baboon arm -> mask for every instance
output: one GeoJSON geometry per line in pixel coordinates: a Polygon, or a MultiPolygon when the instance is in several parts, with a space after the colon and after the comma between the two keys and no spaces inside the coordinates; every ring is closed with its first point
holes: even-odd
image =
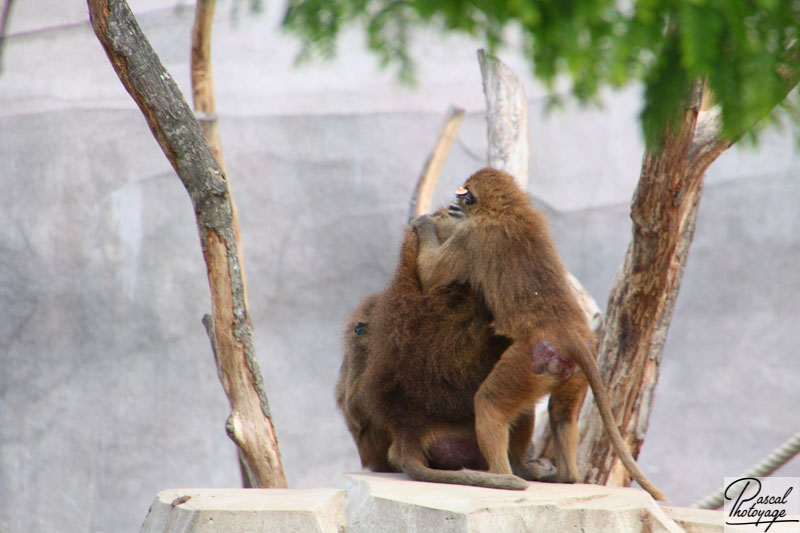
{"type": "Polygon", "coordinates": [[[419,248],[417,264],[418,273],[424,290],[447,285],[453,282],[468,282],[469,266],[467,247],[469,226],[465,223],[454,232],[452,236],[442,243],[439,242],[433,223],[425,222],[415,226],[419,240],[419,248]]]}

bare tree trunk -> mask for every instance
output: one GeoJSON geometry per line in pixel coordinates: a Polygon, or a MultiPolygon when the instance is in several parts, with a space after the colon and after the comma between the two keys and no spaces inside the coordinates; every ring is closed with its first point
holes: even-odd
{"type": "MultiPolygon", "coordinates": [[[[683,127],[679,132],[667,131],[660,150],[645,153],[640,178],[632,203],[633,235],[622,266],[615,279],[609,296],[604,327],[600,340],[599,365],[620,430],[634,457],[638,456],[648,427],[664,346],[695,228],[704,175],[709,165],[736,141],[722,139],[718,108],[699,113],[701,89],[699,83],[683,118],[683,127]]],[[[596,407],[589,396],[582,409],[578,459],[586,481],[621,486],[630,485],[628,473],[613,455],[596,407]]],[[[799,82],[800,70],[792,70],[787,76],[786,93],[799,82]]]]}
{"type": "MultiPolygon", "coordinates": [[[[638,454],[646,432],[665,339],[685,263],[686,254],[694,229],[703,176],[688,174],[688,157],[694,136],[699,104],[699,92],[685,112],[679,132],[667,131],[659,152],[650,151],[645,154],[639,182],[632,203],[633,236],[622,267],[616,278],[608,301],[604,331],[599,344],[600,373],[610,393],[610,400],[622,433],[635,458],[638,454]]],[[[627,473],[615,458],[593,401],[584,405],[579,458],[589,461],[586,480],[594,483],[626,484],[627,473]]]]}
{"type": "MultiPolygon", "coordinates": [[[[218,125],[215,102],[211,53],[211,39],[215,8],[215,0],[197,0],[195,15],[192,31],[191,58],[191,76],[194,110],[204,136],[223,173],[227,173],[225,166],[218,125]]],[[[244,287],[245,306],[248,307],[242,243],[239,227],[238,213],[230,185],[230,180],[226,180],[227,192],[231,204],[233,226],[244,287]]],[[[243,485],[246,489],[258,486],[256,480],[245,459],[242,451],[237,446],[237,453],[243,485]]]]}
{"type": "Polygon", "coordinates": [[[465,110],[455,107],[451,107],[446,114],[445,122],[438,140],[423,169],[411,198],[409,212],[409,220],[429,212],[432,199],[441,170],[455,138],[456,133],[463,119],[465,110]]]}
{"type": "Polygon", "coordinates": [[[212,303],[212,318],[204,322],[213,339],[213,346],[219,376],[229,400],[231,412],[226,424],[226,431],[242,452],[260,487],[286,487],[286,482],[260,371],[252,341],[252,328],[246,303],[244,280],[234,231],[233,214],[226,178],[204,138],[196,120],[172,78],[165,70],[140,29],[126,2],[119,0],[88,0],[92,25],[122,83],[141,109],[155,137],[189,194],[195,211],[204,258],[207,266],[212,303]]]}

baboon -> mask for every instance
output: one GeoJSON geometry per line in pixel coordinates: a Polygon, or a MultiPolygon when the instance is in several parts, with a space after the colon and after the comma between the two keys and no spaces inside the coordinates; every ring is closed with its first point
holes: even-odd
{"type": "MultiPolygon", "coordinates": [[[[423,294],[417,271],[417,236],[408,228],[402,245],[400,259],[393,278],[384,292],[366,298],[349,320],[345,334],[345,355],[337,385],[337,399],[358,448],[363,466],[378,471],[402,471],[416,480],[522,490],[529,486],[525,479],[546,479],[553,476],[553,466],[546,461],[527,461],[526,452],[531,440],[533,415],[526,412],[516,418],[511,437],[520,449],[513,462],[513,473],[495,474],[477,471],[488,467],[479,449],[474,428],[474,396],[481,383],[510,343],[508,339],[493,334],[490,326],[493,319],[483,302],[465,284],[448,284],[423,294]]],[[[446,239],[464,216],[459,212],[440,210],[433,220],[439,238],[446,239]]]]}
{"type": "Polygon", "coordinates": [[[418,269],[424,291],[437,291],[454,283],[469,284],[473,291],[483,297],[493,319],[495,333],[513,340],[479,388],[474,398],[477,441],[492,473],[508,474],[519,450],[509,438],[509,427],[521,412],[531,417],[530,409],[540,397],[550,394],[548,409],[554,441],[556,481],[572,483],[579,479],[576,454],[578,415],[589,383],[614,449],[634,479],[656,499],[665,500],[664,496],[638,467],[618,432],[596,364],[596,339],[566,281],[566,271],[557,252],[544,215],[532,207],[526,194],[507,173],[493,169],[483,169],[472,175],[456,193],[458,205],[465,217],[445,241],[437,234],[434,221],[428,216],[419,217],[411,223],[419,237],[418,269]]]}
{"type": "Polygon", "coordinates": [[[345,417],[346,424],[356,444],[363,467],[379,472],[390,472],[397,471],[388,463],[388,450],[391,443],[391,437],[387,429],[379,425],[378,421],[371,417],[367,409],[368,401],[363,384],[363,377],[368,361],[369,347],[367,341],[366,328],[379,295],[373,294],[364,299],[348,321],[344,336],[344,356],[335,390],[336,400],[345,417]]]}

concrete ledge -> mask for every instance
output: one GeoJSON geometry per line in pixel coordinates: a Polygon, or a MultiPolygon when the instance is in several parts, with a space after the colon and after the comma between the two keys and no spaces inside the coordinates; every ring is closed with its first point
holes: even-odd
{"type": "MultiPolygon", "coordinates": [[[[688,533],[715,533],[723,531],[724,523],[724,516],[722,511],[691,508],[669,507],[661,507],[664,511],[688,533]]],[[[773,529],[769,531],[772,533],[773,529]]]]}
{"type": "Polygon", "coordinates": [[[463,486],[415,482],[399,474],[346,474],[349,484],[347,492],[333,489],[296,490],[284,489],[173,489],[159,492],[140,533],[231,533],[243,531],[274,532],[377,533],[381,532],[458,533],[498,532],[506,533],[565,532],[648,532],[723,533],[723,512],[661,507],[644,491],[632,488],[615,488],[592,485],[571,485],[534,483],[525,491],[509,491],[463,486]]]}
{"type": "Polygon", "coordinates": [[[151,507],[139,533],[199,533],[222,532],[230,533],[248,531],[263,533],[296,532],[342,533],[346,531],[345,522],[345,492],[337,489],[317,489],[303,490],[281,489],[169,489],[159,492],[151,507]]]}
{"type": "MultiPolygon", "coordinates": [[[[615,488],[593,485],[573,485],[534,483],[525,491],[511,491],[415,482],[399,475],[383,474],[348,474],[352,483],[347,496],[348,533],[386,531],[474,533],[499,530],[504,533],[558,532],[684,532],[682,528],[644,491],[631,488],[615,488]]],[[[695,530],[704,532],[722,532],[722,517],[720,513],[718,528],[695,530]]]]}

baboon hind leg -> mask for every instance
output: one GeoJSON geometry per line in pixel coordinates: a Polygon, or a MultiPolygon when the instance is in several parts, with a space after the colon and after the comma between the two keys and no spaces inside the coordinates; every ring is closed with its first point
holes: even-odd
{"type": "Polygon", "coordinates": [[[513,473],[529,481],[551,481],[555,479],[556,469],[552,463],[545,459],[532,459],[533,447],[532,439],[535,423],[535,409],[531,409],[523,412],[514,421],[510,430],[509,443],[509,458],[513,473]]]}
{"type": "Polygon", "coordinates": [[[554,457],[557,470],[556,481],[564,483],[576,483],[579,479],[576,452],[578,437],[577,420],[586,394],[587,386],[585,380],[578,376],[574,376],[552,391],[548,405],[549,417],[553,437],[554,449],[554,457]]]}
{"type": "Polygon", "coordinates": [[[548,392],[542,382],[537,380],[531,369],[530,357],[515,342],[506,351],[481,385],[475,397],[475,427],[479,446],[489,466],[491,472],[506,474],[512,473],[509,452],[513,455],[515,462],[521,462],[527,449],[533,420],[531,409],[536,398],[548,392]],[[523,414],[521,429],[514,433],[513,442],[510,438],[511,423],[523,414]]]}

